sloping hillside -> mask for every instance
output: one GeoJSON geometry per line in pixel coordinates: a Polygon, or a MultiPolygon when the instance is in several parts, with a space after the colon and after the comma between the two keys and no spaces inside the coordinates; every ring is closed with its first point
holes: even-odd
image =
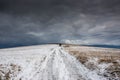
{"type": "Polygon", "coordinates": [[[101,75],[105,77],[109,80],[120,80],[120,49],[105,48],[91,47],[84,46],[70,45],[63,45],[63,46],[67,52],[76,57],[77,59],[78,60],[89,69],[93,71],[98,71],[100,74],[101,75]]]}
{"type": "Polygon", "coordinates": [[[51,44],[49,45],[32,46],[28,47],[22,47],[7,49],[1,49],[0,52],[0,80],[119,80],[120,78],[120,55],[120,50],[118,49],[110,49],[89,47],[70,45],[64,45],[60,46],[55,44],[51,44]]]}

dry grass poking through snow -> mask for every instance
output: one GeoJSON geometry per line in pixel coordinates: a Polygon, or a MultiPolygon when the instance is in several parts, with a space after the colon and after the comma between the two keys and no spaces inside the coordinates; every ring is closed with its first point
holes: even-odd
{"type": "Polygon", "coordinates": [[[18,76],[16,75],[21,71],[21,67],[17,65],[13,64],[3,64],[5,65],[1,64],[0,65],[0,80],[11,80],[11,76],[12,77],[18,76]],[[13,76],[13,74],[14,74],[14,75],[13,76]]]}
{"type": "Polygon", "coordinates": [[[63,46],[67,52],[68,52],[72,55],[74,56],[83,64],[89,69],[93,71],[97,71],[99,74],[100,75],[105,77],[109,80],[120,80],[120,49],[110,49],[104,48],[88,47],[84,46],[68,45],[63,45],[63,46]]]}
{"type": "Polygon", "coordinates": [[[120,80],[120,49],[110,49],[104,48],[88,47],[84,46],[66,45],[61,45],[65,48],[55,48],[59,46],[57,45],[48,45],[44,46],[45,45],[41,46],[25,47],[20,48],[8,49],[4,50],[0,50],[0,61],[1,59],[0,66],[0,80],[48,80],[49,76],[51,76],[49,80],[54,80],[54,78],[56,78],[55,80],[57,80],[57,77],[60,77],[57,75],[61,74],[61,77],[63,77],[58,79],[59,80],[82,80],[80,79],[87,80],[120,80]],[[55,75],[53,79],[52,76],[54,75],[51,75],[52,71],[54,72],[53,74],[55,75]],[[74,55],[77,59],[77,60],[73,57],[74,55]],[[46,74],[48,74],[48,78],[46,75],[46,74]],[[41,74],[45,74],[45,76],[44,78],[44,75],[41,74]],[[68,53],[64,52],[67,51],[68,53]],[[71,55],[67,54],[70,53],[71,55]],[[74,75],[71,74],[76,74],[74,75]]]}

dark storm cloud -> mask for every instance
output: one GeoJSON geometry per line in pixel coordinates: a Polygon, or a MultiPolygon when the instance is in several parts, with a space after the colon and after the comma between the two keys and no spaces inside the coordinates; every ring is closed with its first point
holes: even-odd
{"type": "Polygon", "coordinates": [[[46,43],[67,42],[71,42],[75,43],[76,42],[80,44],[105,44],[116,45],[120,45],[120,14],[120,0],[108,0],[110,1],[104,0],[0,0],[0,44],[35,44],[46,43]]]}
{"type": "Polygon", "coordinates": [[[120,0],[113,0],[115,1],[111,0],[107,1],[108,0],[1,0],[0,2],[1,6],[1,10],[3,10],[7,12],[16,13],[22,14],[23,13],[39,13],[37,14],[41,13],[46,10],[50,12],[51,10],[55,12],[57,12],[53,14],[55,15],[59,14],[60,11],[61,13],[66,11],[67,9],[67,11],[71,10],[85,13],[86,14],[97,14],[110,13],[108,14],[114,13],[118,14],[120,10],[120,0]]]}

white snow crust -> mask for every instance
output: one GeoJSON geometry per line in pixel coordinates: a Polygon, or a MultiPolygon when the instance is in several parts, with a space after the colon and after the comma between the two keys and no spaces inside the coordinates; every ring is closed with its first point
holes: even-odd
{"type": "Polygon", "coordinates": [[[0,50],[0,70],[1,79],[4,80],[5,80],[5,73],[11,72],[10,73],[10,80],[105,80],[107,79],[103,77],[98,75],[97,72],[93,71],[91,71],[88,69],[82,64],[73,56],[66,52],[65,52],[64,48],[60,47],[56,45],[45,45],[47,46],[36,47],[22,48],[10,49],[0,50]],[[13,64],[15,68],[16,67],[17,67],[15,71],[12,66],[13,64]],[[20,69],[21,70],[17,71],[19,67],[20,69]]]}

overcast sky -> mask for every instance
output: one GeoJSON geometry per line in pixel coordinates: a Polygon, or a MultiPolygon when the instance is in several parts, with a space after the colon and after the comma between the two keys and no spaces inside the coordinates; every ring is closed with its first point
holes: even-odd
{"type": "Polygon", "coordinates": [[[0,0],[0,45],[2,46],[17,45],[30,45],[34,44],[51,43],[55,43],[59,42],[66,43],[76,43],[90,45],[96,44],[107,45],[120,45],[120,0],[0,0]]]}

